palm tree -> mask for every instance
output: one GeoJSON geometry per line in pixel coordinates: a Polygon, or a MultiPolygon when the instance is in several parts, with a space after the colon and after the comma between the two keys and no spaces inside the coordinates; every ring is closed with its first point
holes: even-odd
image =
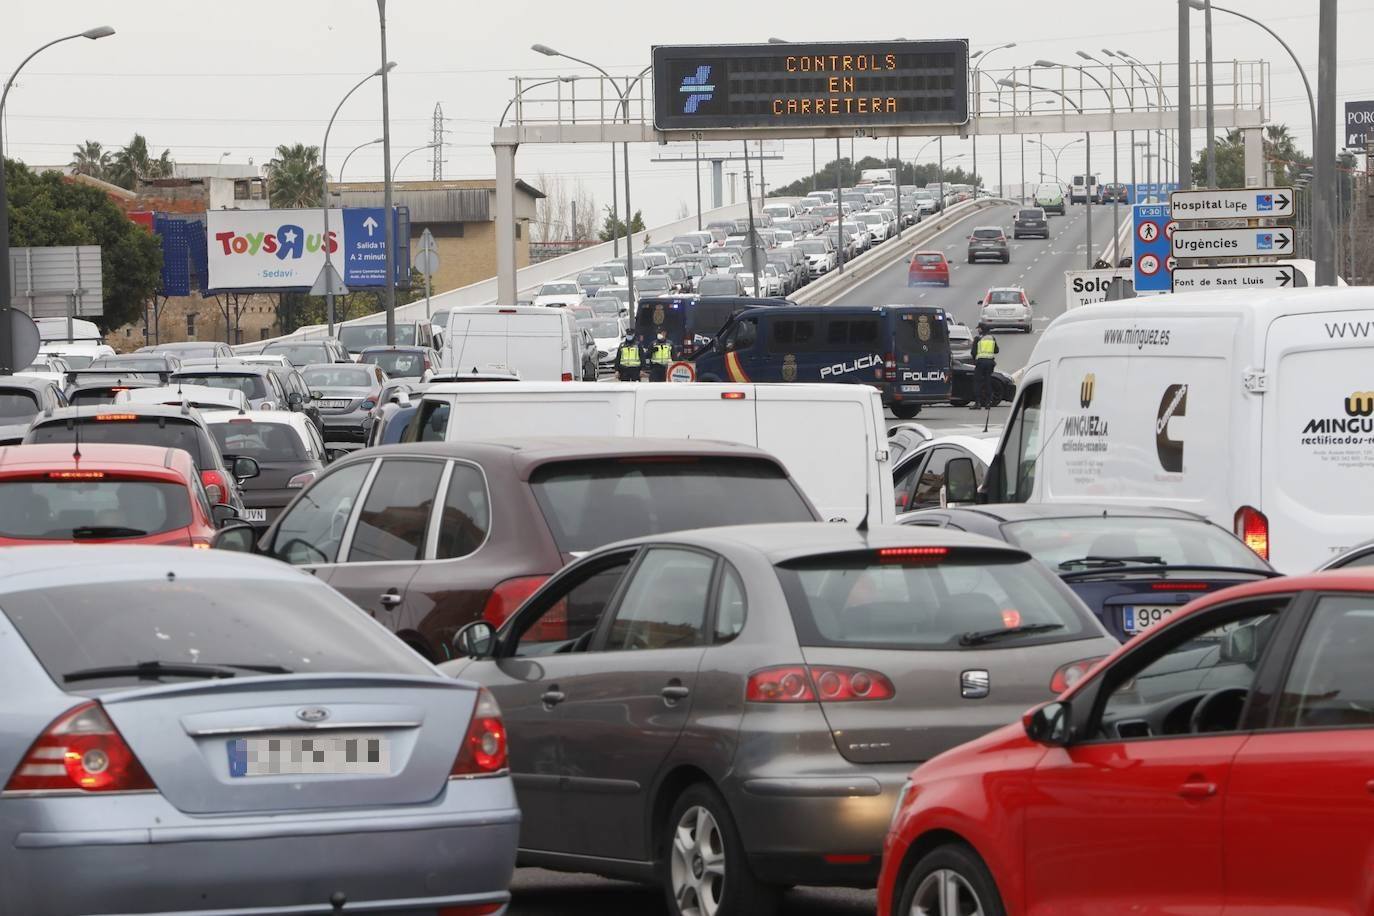
{"type": "Polygon", "coordinates": [[[269,185],[269,199],[273,208],[302,208],[321,206],[322,186],[325,176],[324,166],[319,162],[319,147],[297,143],[293,145],[281,145],[277,147],[276,156],[267,165],[265,170],[269,185]]]}
{"type": "Polygon", "coordinates": [[[111,156],[109,152],[103,149],[102,144],[96,141],[87,140],[75,149],[70,165],[76,173],[93,177],[102,180],[106,178],[111,167],[111,156]]]}
{"type": "Polygon", "coordinates": [[[149,180],[170,177],[174,174],[174,164],[166,148],[157,158],[152,158],[146,138],[139,134],[135,134],[131,141],[114,155],[108,177],[115,183],[129,190],[134,190],[140,180],[149,180]]]}

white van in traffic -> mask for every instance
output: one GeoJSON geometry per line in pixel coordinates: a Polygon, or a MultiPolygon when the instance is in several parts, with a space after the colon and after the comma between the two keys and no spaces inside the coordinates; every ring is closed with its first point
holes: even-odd
{"type": "Polygon", "coordinates": [[[419,412],[405,435],[411,441],[471,440],[531,436],[613,436],[704,439],[746,444],[762,448],[781,460],[825,519],[856,524],[867,514],[872,523],[895,521],[895,501],[881,401],[877,390],[863,386],[815,384],[682,384],[598,383],[538,384],[520,383],[436,384],[425,390],[419,412]]]}
{"type": "Polygon", "coordinates": [[[481,370],[491,366],[502,366],[526,380],[570,381],[581,376],[581,352],[573,315],[561,307],[475,305],[455,307],[450,310],[441,359],[444,367],[459,372],[481,370]]]}
{"type": "Polygon", "coordinates": [[[982,498],[992,502],[1091,502],[1114,506],[1162,506],[1194,511],[1233,531],[1283,572],[1307,571],[1374,534],[1374,291],[1357,287],[1291,290],[1194,292],[1087,305],[1062,314],[1041,333],[1025,371],[995,458],[986,475],[982,498]]]}

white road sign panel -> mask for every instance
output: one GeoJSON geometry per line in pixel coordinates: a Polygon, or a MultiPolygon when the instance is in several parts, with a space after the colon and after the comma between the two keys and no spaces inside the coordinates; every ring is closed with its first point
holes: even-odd
{"type": "Polygon", "coordinates": [[[1301,283],[1297,269],[1293,264],[1279,263],[1280,264],[1209,267],[1179,268],[1173,272],[1173,292],[1233,289],[1290,288],[1301,283]]]}
{"type": "Polygon", "coordinates": [[[1193,220],[1243,218],[1279,218],[1293,216],[1294,196],[1292,188],[1267,188],[1174,191],[1170,196],[1171,216],[1177,220],[1193,220]]]}
{"type": "Polygon", "coordinates": [[[1191,259],[1204,258],[1271,256],[1276,257],[1291,257],[1293,252],[1294,230],[1285,226],[1259,229],[1177,229],[1171,241],[1171,250],[1174,257],[1191,259]]]}

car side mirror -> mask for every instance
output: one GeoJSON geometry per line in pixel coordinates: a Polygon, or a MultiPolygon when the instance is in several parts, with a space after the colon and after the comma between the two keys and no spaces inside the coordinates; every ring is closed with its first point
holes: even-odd
{"type": "Polygon", "coordinates": [[[256,553],[258,536],[256,529],[249,523],[240,519],[235,519],[226,522],[214,536],[211,542],[211,548],[243,553],[256,553]]]}
{"type": "Polygon", "coordinates": [[[287,398],[288,407],[292,410],[298,410],[304,405],[304,396],[299,392],[293,391],[288,393],[287,398]]]}
{"type": "Polygon", "coordinates": [[[310,393],[310,399],[316,401],[321,400],[323,396],[321,392],[313,390],[310,393]]]}
{"type": "Polygon", "coordinates": [[[351,450],[344,448],[330,447],[326,447],[326,459],[327,463],[332,463],[351,454],[351,450]]]}
{"type": "Polygon", "coordinates": [[[949,460],[946,465],[944,495],[948,505],[969,504],[975,502],[977,497],[977,484],[974,465],[972,459],[967,457],[957,457],[949,460]]]}
{"type": "Polygon", "coordinates": [[[1035,708],[1027,712],[1022,719],[1023,727],[1028,738],[1037,743],[1054,747],[1063,747],[1068,745],[1070,740],[1070,715],[1071,709],[1069,701],[1054,701],[1035,708]]]}
{"type": "Polygon", "coordinates": [[[238,457],[233,460],[233,466],[232,471],[234,476],[239,482],[258,477],[260,473],[260,468],[258,462],[254,459],[250,457],[238,457]]]}
{"type": "Polygon", "coordinates": [[[219,503],[211,504],[211,517],[213,522],[217,528],[223,528],[231,522],[239,518],[239,514],[236,508],[231,505],[219,503]]]}
{"type": "Polygon", "coordinates": [[[453,636],[452,647],[457,656],[473,659],[489,658],[495,649],[496,632],[490,623],[484,620],[476,620],[465,625],[453,636]]]}
{"type": "Polygon", "coordinates": [[[1258,648],[1257,629],[1254,624],[1236,628],[1225,634],[1221,643],[1219,653],[1219,659],[1222,663],[1252,665],[1258,660],[1258,648]]]}

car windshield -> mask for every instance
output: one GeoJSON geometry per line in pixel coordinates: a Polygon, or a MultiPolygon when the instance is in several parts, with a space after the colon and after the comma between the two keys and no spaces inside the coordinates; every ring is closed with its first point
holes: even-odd
{"type": "Polygon", "coordinates": [[[294,366],[303,366],[313,363],[326,362],[331,359],[331,352],[322,344],[277,344],[269,347],[265,352],[283,355],[294,366]]]}
{"type": "Polygon", "coordinates": [[[641,290],[648,291],[660,291],[667,290],[671,285],[668,277],[660,275],[649,275],[636,280],[636,287],[641,290]]]}
{"type": "Polygon", "coordinates": [[[916,254],[915,259],[918,264],[930,266],[936,266],[944,263],[944,259],[942,255],[938,254],[916,254]]]}
{"type": "Polygon", "coordinates": [[[610,275],[605,272],[584,272],[578,276],[579,283],[594,284],[604,284],[610,282],[610,275]]]}
{"type": "Polygon", "coordinates": [[[289,461],[307,458],[303,442],[295,429],[285,423],[267,423],[236,416],[226,422],[210,424],[210,429],[219,445],[222,454],[253,458],[259,461],[289,461]]]}
{"type": "Polygon", "coordinates": [[[739,290],[735,274],[728,276],[713,276],[703,277],[698,286],[699,295],[734,295],[739,290]]]}
{"type": "MultiPolygon", "coordinates": [[[[1091,558],[1149,557],[1162,559],[1165,564],[1237,567],[1262,571],[1265,565],[1251,550],[1227,531],[1200,520],[1160,517],[1092,516],[1084,517],[1031,519],[1004,523],[1002,529],[1008,540],[1026,550],[1052,570],[1064,563],[1091,558]]],[[[1065,571],[1086,568],[1084,564],[1071,564],[1065,571]]]]}
{"type": "Polygon", "coordinates": [[[267,384],[262,376],[254,375],[227,375],[212,373],[183,373],[174,375],[171,381],[205,386],[218,389],[242,392],[248,399],[260,399],[267,396],[267,384]]]}
{"type": "Polygon", "coordinates": [[[825,243],[819,240],[804,240],[797,243],[795,247],[800,251],[806,254],[825,254],[827,250],[825,243]]]}
{"type": "Polygon", "coordinates": [[[1022,295],[1020,291],[1016,290],[993,290],[988,293],[987,302],[990,304],[1022,304],[1022,295]]]}
{"type": "Polygon", "coordinates": [[[10,593],[0,598],[0,609],[56,684],[63,685],[65,675],[102,668],[127,669],[103,678],[82,678],[79,689],[95,691],[147,687],[150,681],[137,670],[139,665],[228,667],[251,666],[237,674],[251,677],[254,667],[299,674],[375,672],[433,677],[433,668],[402,642],[382,635],[373,622],[343,597],[305,576],[300,582],[237,578],[197,578],[170,574],[156,579],[125,579],[95,584],[61,585],[10,593]]]}
{"type": "Polygon", "coordinates": [[[179,346],[162,351],[152,351],[170,353],[183,360],[216,357],[220,352],[218,345],[208,344],[203,346],[179,346]]]}
{"type": "Polygon", "coordinates": [[[577,285],[573,283],[546,283],[540,289],[538,295],[542,296],[551,295],[577,295],[579,292],[577,285]]]}
{"type": "Polygon", "coordinates": [[[98,369],[106,369],[114,371],[129,371],[162,372],[169,371],[168,361],[160,357],[112,357],[94,360],[89,368],[98,369]]]}
{"type": "Polygon", "coordinates": [[[530,484],[561,552],[588,551],[614,541],[652,534],[721,525],[814,520],[814,516],[799,491],[776,463],[754,459],[684,456],[676,459],[656,456],[641,461],[631,457],[612,460],[565,462],[540,467],[533,476],[530,484]]]}
{"type": "Polygon", "coordinates": [[[615,338],[621,336],[621,330],[619,322],[612,320],[593,320],[586,323],[595,338],[615,338]]]}
{"type": "Polygon", "coordinates": [[[206,453],[207,438],[194,420],[177,416],[159,416],[106,412],[83,417],[44,423],[31,429],[24,442],[39,444],[77,442],[76,424],[80,425],[79,440],[82,444],[89,442],[134,444],[183,449],[190,454],[198,469],[212,468],[217,463],[213,452],[206,453]]]}
{"type": "Polygon", "coordinates": [[[420,378],[426,370],[425,359],[421,354],[415,352],[399,351],[379,351],[365,354],[362,361],[379,366],[390,378],[420,378]]]}
{"type": "Polygon", "coordinates": [[[366,388],[373,384],[375,377],[372,370],[356,366],[330,365],[330,366],[308,367],[301,372],[308,387],[312,389],[347,387],[366,388]]]}
{"type": "Polygon", "coordinates": [[[973,233],[974,238],[981,239],[1000,239],[1002,236],[1002,231],[999,229],[975,229],[973,233]]]}
{"type": "Polygon", "coordinates": [[[170,482],[143,480],[120,480],[111,478],[90,480],[0,480],[0,535],[13,538],[71,541],[77,540],[131,538],[183,528],[191,523],[189,492],[186,486],[170,482]]]}
{"type": "MultiPolygon", "coordinates": [[[[388,346],[385,324],[374,325],[353,325],[340,327],[338,335],[341,343],[352,353],[357,353],[370,346],[388,346]]],[[[397,323],[395,327],[395,345],[415,345],[415,325],[397,323]]]]}
{"type": "Polygon", "coordinates": [[[38,405],[35,393],[24,390],[0,391],[0,425],[7,424],[15,424],[32,420],[38,414],[38,405]]]}
{"type": "Polygon", "coordinates": [[[89,367],[95,357],[75,354],[58,354],[54,353],[53,356],[58,356],[66,362],[69,368],[74,369],[83,369],[89,367]]]}
{"type": "Polygon", "coordinates": [[[956,649],[988,639],[985,634],[1007,631],[1007,637],[987,644],[1013,646],[1026,639],[1066,640],[1094,634],[1056,585],[1051,574],[1038,564],[1014,552],[990,550],[950,550],[934,547],[914,556],[910,547],[827,555],[786,562],[776,568],[802,646],[903,649],[956,649]],[[1010,631],[1030,627],[1019,636],[1010,631]]]}
{"type": "Polygon", "coordinates": [[[614,317],[619,315],[620,311],[620,304],[618,300],[611,298],[596,298],[588,301],[588,305],[592,308],[594,314],[600,316],[609,316],[614,317]]]}

